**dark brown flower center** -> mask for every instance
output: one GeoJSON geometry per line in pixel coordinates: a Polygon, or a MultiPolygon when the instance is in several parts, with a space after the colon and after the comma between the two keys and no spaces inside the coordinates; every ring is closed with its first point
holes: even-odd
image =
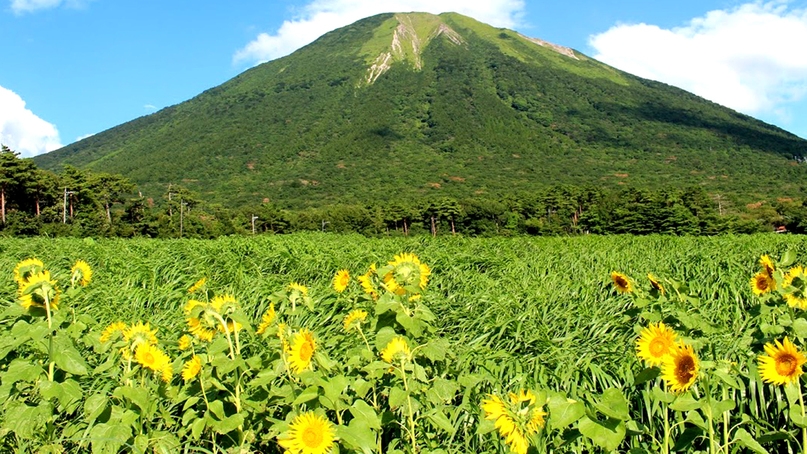
{"type": "Polygon", "coordinates": [[[693,357],[687,355],[677,361],[675,373],[676,378],[679,384],[683,385],[690,382],[694,376],[695,370],[695,362],[693,357]]]}
{"type": "Polygon", "coordinates": [[[795,374],[797,367],[797,363],[796,358],[792,355],[788,353],[782,353],[776,357],[775,363],[775,367],[778,375],[787,377],[791,377],[795,374]]]}

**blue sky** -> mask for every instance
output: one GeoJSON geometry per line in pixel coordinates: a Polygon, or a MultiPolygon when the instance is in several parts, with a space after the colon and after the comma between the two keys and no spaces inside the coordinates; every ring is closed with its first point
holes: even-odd
{"type": "Polygon", "coordinates": [[[188,99],[231,78],[253,65],[288,54],[328,31],[375,13],[397,11],[459,12],[493,25],[514,29],[526,35],[570,47],[628,72],[674,85],[807,138],[807,0],[758,2],[724,0],[620,1],[568,0],[564,1],[490,0],[481,3],[464,0],[239,0],[234,2],[195,0],[0,0],[0,142],[28,157],[39,154],[188,99]]]}

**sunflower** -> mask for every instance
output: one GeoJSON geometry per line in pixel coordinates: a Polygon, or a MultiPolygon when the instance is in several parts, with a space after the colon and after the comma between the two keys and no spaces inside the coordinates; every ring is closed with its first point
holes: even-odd
{"type": "Polygon", "coordinates": [[[381,352],[382,359],[388,363],[392,363],[398,359],[404,360],[405,359],[409,359],[411,355],[411,351],[405,338],[401,336],[394,337],[381,352]]]}
{"type": "Polygon", "coordinates": [[[309,411],[294,418],[289,427],[288,431],[278,437],[278,444],[290,454],[325,454],[331,451],[335,441],[335,430],[332,423],[326,418],[311,411],[309,411]]]}
{"type": "Polygon", "coordinates": [[[117,335],[118,333],[122,334],[127,327],[126,323],[120,322],[115,322],[107,326],[102,333],[99,340],[103,343],[107,342],[112,339],[112,337],[117,335]]]}
{"type": "Polygon", "coordinates": [[[241,330],[243,328],[242,324],[235,321],[229,318],[226,322],[226,331],[225,326],[219,323],[218,330],[223,333],[234,333],[241,330]]]}
{"type": "Polygon", "coordinates": [[[341,293],[346,289],[350,281],[350,275],[348,269],[343,269],[336,273],[333,279],[333,287],[336,292],[341,293]]]}
{"type": "Polygon", "coordinates": [[[785,293],[784,298],[789,306],[807,310],[807,273],[802,266],[797,266],[790,269],[784,278],[785,287],[792,287],[788,293],[785,293]]]}
{"type": "Polygon", "coordinates": [[[421,290],[425,290],[431,272],[429,267],[420,261],[416,255],[412,253],[402,253],[395,256],[393,261],[387,263],[393,269],[385,274],[383,280],[387,290],[398,295],[403,295],[407,293],[406,287],[417,287],[421,290]]]}
{"type": "Polygon", "coordinates": [[[545,424],[545,417],[547,413],[543,411],[542,406],[536,404],[536,397],[530,390],[522,390],[517,393],[510,393],[508,402],[494,395],[488,395],[487,399],[483,401],[482,408],[485,413],[485,419],[494,421],[495,427],[513,452],[520,454],[526,454],[530,445],[528,437],[538,432],[545,424]]]}
{"type": "Polygon", "coordinates": [[[293,282],[288,285],[288,291],[293,292],[298,292],[303,296],[307,296],[308,294],[308,289],[307,287],[296,282],[293,282]]]}
{"type": "Polygon", "coordinates": [[[232,312],[238,308],[238,303],[233,295],[217,295],[210,301],[209,306],[214,310],[223,316],[232,312]]]}
{"type": "Polygon", "coordinates": [[[185,382],[188,382],[194,379],[200,372],[202,367],[201,358],[197,355],[193,355],[193,357],[183,365],[182,372],[182,377],[185,382]]]}
{"type": "Polygon", "coordinates": [[[776,289],[776,285],[775,280],[767,273],[765,271],[761,271],[753,276],[750,281],[753,293],[758,296],[769,292],[776,289]]]}
{"type": "Polygon", "coordinates": [[[690,388],[695,381],[698,375],[700,367],[698,358],[695,354],[691,345],[686,344],[681,341],[670,353],[664,360],[662,367],[662,377],[670,389],[674,392],[683,392],[690,388]]]}
{"type": "Polygon", "coordinates": [[[620,293],[632,293],[633,289],[632,285],[629,279],[625,274],[614,271],[611,274],[611,278],[616,289],[620,293]]]}
{"type": "Polygon", "coordinates": [[[642,330],[639,338],[636,342],[636,346],[637,356],[646,362],[650,367],[662,365],[665,357],[668,356],[675,347],[676,333],[661,322],[655,324],[651,324],[642,330]]]}
{"type": "Polygon", "coordinates": [[[87,262],[78,259],[71,269],[71,285],[77,283],[82,286],[87,286],[91,282],[92,276],[92,270],[87,262]]]}
{"type": "Polygon", "coordinates": [[[23,260],[16,265],[13,271],[14,279],[21,286],[31,275],[36,274],[44,270],[44,266],[43,262],[35,258],[29,258],[24,260],[23,260]]]}
{"type": "Polygon", "coordinates": [[[156,336],[157,329],[156,328],[152,330],[149,323],[143,324],[140,320],[138,322],[127,327],[123,331],[123,336],[132,348],[136,348],[141,344],[146,344],[155,345],[159,342],[156,336]]]}
{"type": "Polygon", "coordinates": [[[370,266],[368,271],[363,275],[357,278],[364,292],[370,295],[375,301],[378,297],[378,291],[376,287],[373,282],[373,278],[376,274],[376,265],[375,263],[370,266]]]}
{"type": "Polygon", "coordinates": [[[352,329],[356,329],[367,319],[368,314],[365,310],[357,309],[350,312],[345,318],[343,322],[343,327],[345,331],[351,331],[352,329]]]}
{"type": "Polygon", "coordinates": [[[206,284],[207,279],[208,278],[204,277],[197,281],[189,288],[188,289],[188,293],[194,293],[198,291],[200,289],[206,284]]]}
{"type": "Polygon", "coordinates": [[[316,347],[316,343],[312,333],[306,329],[302,329],[293,336],[292,342],[288,352],[290,356],[290,367],[294,372],[299,374],[310,366],[316,347]]]}
{"type": "Polygon", "coordinates": [[[770,276],[773,276],[774,270],[775,272],[775,267],[772,259],[767,255],[762,255],[759,261],[759,265],[764,269],[762,270],[770,276]]]}
{"type": "Polygon", "coordinates": [[[160,374],[163,381],[168,382],[172,378],[171,363],[170,358],[161,350],[157,346],[146,343],[141,343],[135,348],[134,357],[135,361],[145,368],[160,374]]]}
{"type": "Polygon", "coordinates": [[[205,322],[203,318],[191,317],[187,319],[188,331],[202,341],[211,342],[217,332],[218,326],[218,321],[213,320],[213,323],[205,322]]]}
{"type": "Polygon", "coordinates": [[[276,318],[276,312],[274,308],[274,304],[272,301],[268,310],[263,314],[261,322],[256,331],[256,334],[260,335],[263,334],[276,318]]]}
{"type": "Polygon", "coordinates": [[[777,385],[784,385],[791,382],[797,382],[802,372],[802,366],[807,360],[804,355],[799,351],[786,336],[782,342],[775,341],[775,345],[768,343],[764,346],[766,355],[759,356],[758,360],[760,376],[762,377],[763,381],[777,385]]]}
{"type": "Polygon", "coordinates": [[[41,270],[35,273],[26,275],[27,277],[20,284],[18,293],[21,305],[26,309],[33,307],[46,308],[47,304],[51,310],[58,310],[59,300],[59,292],[56,286],[57,282],[51,278],[50,272],[46,270],[41,270]]]}
{"type": "Polygon", "coordinates": [[[665,294],[665,290],[661,283],[660,282],[652,273],[648,273],[647,277],[650,282],[651,288],[656,291],[660,294],[663,295],[665,294]]]}
{"type": "Polygon", "coordinates": [[[180,351],[184,351],[190,348],[192,344],[192,339],[191,337],[187,335],[182,335],[184,336],[181,336],[178,342],[178,348],[180,351]]]}

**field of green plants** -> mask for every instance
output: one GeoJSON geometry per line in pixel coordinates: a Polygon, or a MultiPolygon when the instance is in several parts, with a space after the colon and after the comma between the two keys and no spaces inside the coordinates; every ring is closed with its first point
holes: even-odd
{"type": "Polygon", "coordinates": [[[357,235],[299,234],[211,240],[0,239],[0,452],[267,453],[387,452],[392,453],[667,452],[807,452],[807,428],[801,380],[807,325],[807,241],[800,236],[776,235],[699,237],[451,238],[370,239],[357,235]]]}

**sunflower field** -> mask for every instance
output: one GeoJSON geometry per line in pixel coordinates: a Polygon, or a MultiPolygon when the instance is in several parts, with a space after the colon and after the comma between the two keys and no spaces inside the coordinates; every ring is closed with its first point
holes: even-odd
{"type": "Polygon", "coordinates": [[[600,452],[807,453],[807,419],[801,382],[807,327],[807,241],[798,236],[644,237],[621,236],[561,238],[406,238],[382,239],[314,233],[210,240],[0,239],[0,338],[0,452],[39,453],[427,453],[579,453],[600,452]]]}

